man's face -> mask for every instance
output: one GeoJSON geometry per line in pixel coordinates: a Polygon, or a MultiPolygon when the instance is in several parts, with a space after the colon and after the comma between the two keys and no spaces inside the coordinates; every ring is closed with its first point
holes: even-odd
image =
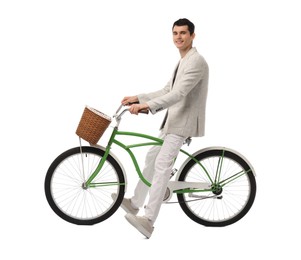
{"type": "Polygon", "coordinates": [[[192,45],[193,40],[195,36],[194,32],[192,35],[191,35],[188,29],[188,26],[186,25],[184,26],[174,26],[173,31],[173,40],[176,47],[180,50],[186,50],[186,49],[191,47],[192,45]]]}

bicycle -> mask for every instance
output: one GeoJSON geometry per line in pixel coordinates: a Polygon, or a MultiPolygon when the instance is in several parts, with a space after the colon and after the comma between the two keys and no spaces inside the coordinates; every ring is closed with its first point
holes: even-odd
{"type": "MultiPolygon", "coordinates": [[[[128,109],[121,110],[122,104],[113,116],[116,123],[114,127],[106,147],[101,146],[97,144],[98,140],[113,119],[92,108],[85,106],[85,111],[105,122],[105,126],[97,126],[96,130],[102,128],[96,136],[91,137],[91,129],[88,129],[89,134],[79,133],[80,123],[76,132],[79,136],[80,146],[68,150],[59,155],[52,163],[47,172],[44,184],[45,194],[48,202],[53,211],[64,220],[74,224],[83,225],[90,225],[102,222],[114,214],[121,204],[125,193],[127,183],[125,170],[120,161],[110,150],[113,144],[123,148],[130,156],[140,179],[147,185],[151,186],[150,182],[144,178],[132,149],[139,147],[155,145],[162,145],[163,140],[152,136],[140,133],[120,131],[119,126],[123,115],[128,109]],[[141,138],[148,141],[141,143],[127,145],[116,139],[120,136],[129,136],[141,138]],[[81,139],[88,141],[91,146],[82,146],[81,139]]],[[[245,157],[234,150],[223,147],[208,147],[191,154],[181,148],[180,153],[188,157],[177,172],[173,171],[166,192],[163,203],[168,203],[173,195],[177,194],[177,201],[184,212],[189,218],[199,224],[207,226],[226,226],[236,222],[245,216],[250,209],[255,199],[256,189],[255,173],[252,166],[245,157]]],[[[95,121],[89,123],[91,127],[95,126],[95,121]]],[[[84,112],[80,122],[84,121],[84,112]]],[[[191,138],[185,141],[189,145],[191,138]]],[[[81,124],[87,128],[87,123],[81,124]]]]}

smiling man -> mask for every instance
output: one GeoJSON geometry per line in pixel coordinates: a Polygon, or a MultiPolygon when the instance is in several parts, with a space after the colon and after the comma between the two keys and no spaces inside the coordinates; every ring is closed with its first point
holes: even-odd
{"type": "Polygon", "coordinates": [[[204,135],[205,123],[205,112],[207,95],[209,70],[206,61],[197,51],[193,46],[193,41],[195,37],[194,28],[194,24],[187,19],[180,19],[173,23],[172,31],[174,44],[178,48],[181,58],[176,66],[173,74],[166,86],[163,89],[150,93],[124,97],[122,101],[123,106],[138,102],[140,103],[130,105],[129,110],[132,114],[136,114],[143,109],[149,109],[153,114],[166,109],[167,111],[163,122],[160,129],[161,131],[159,137],[164,140],[162,146],[155,146],[151,148],[146,157],[143,173],[144,177],[152,183],[149,189],[141,180],[137,183],[133,198],[124,198],[121,206],[127,213],[125,217],[132,225],[148,238],[150,237],[153,231],[153,225],[157,218],[162,203],[173,166],[174,159],[178,154],[181,147],[187,138],[192,137],[200,137],[204,135]],[[143,216],[136,216],[143,205],[147,196],[149,190],[149,199],[143,216]]]}

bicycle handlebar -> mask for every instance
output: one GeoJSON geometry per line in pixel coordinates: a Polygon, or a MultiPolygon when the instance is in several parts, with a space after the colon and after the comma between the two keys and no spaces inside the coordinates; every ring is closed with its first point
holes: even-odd
{"type": "Polygon", "coordinates": [[[149,114],[149,110],[147,109],[141,109],[143,110],[139,110],[138,113],[140,113],[149,114]]]}
{"type": "MultiPolygon", "coordinates": [[[[121,104],[115,113],[113,117],[114,119],[115,117],[117,121],[120,121],[122,116],[125,112],[129,111],[129,109],[127,108],[123,110],[123,111],[119,113],[119,112],[123,106],[123,104],[121,104]]],[[[143,109],[141,110],[137,113],[141,113],[148,114],[149,112],[149,110],[147,109],[143,109]]],[[[136,102],[132,103],[128,103],[128,105],[134,104],[138,104],[140,102],[136,102]]]]}
{"type": "MultiPolygon", "coordinates": [[[[147,114],[149,113],[149,110],[147,109],[141,109],[143,110],[139,110],[138,113],[142,113],[147,114]]],[[[131,102],[127,104],[129,105],[136,104],[139,104],[139,101],[135,102],[131,102]]]]}

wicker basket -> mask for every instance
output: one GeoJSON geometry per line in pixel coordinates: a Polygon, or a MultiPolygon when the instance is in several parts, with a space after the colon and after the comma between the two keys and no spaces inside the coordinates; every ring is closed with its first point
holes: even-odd
{"type": "Polygon", "coordinates": [[[86,106],[83,113],[77,129],[76,134],[81,138],[92,144],[97,144],[97,143],[111,122],[111,118],[108,116],[90,107],[86,106]]]}

